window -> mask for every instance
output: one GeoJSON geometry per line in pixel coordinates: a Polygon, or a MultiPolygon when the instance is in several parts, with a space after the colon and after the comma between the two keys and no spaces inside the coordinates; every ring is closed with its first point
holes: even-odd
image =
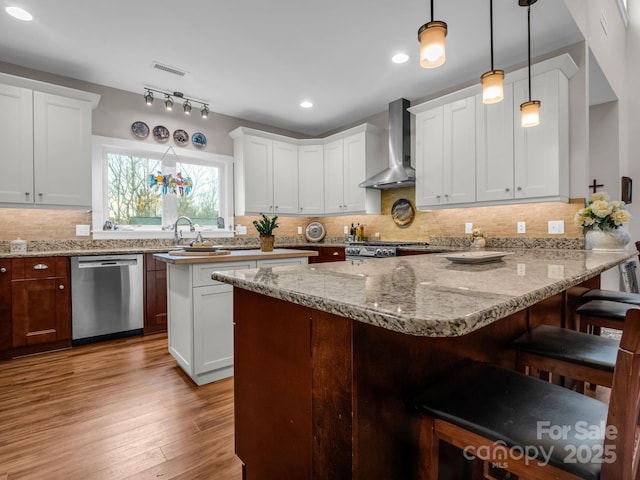
{"type": "Polygon", "coordinates": [[[204,232],[211,236],[223,236],[232,235],[232,179],[231,175],[232,157],[189,150],[177,150],[173,146],[159,145],[94,136],[93,220],[94,238],[106,238],[116,236],[120,238],[160,237],[171,236],[170,227],[179,216],[188,216],[204,232]],[[104,227],[108,219],[111,225],[118,226],[117,230],[109,230],[104,227]]]}

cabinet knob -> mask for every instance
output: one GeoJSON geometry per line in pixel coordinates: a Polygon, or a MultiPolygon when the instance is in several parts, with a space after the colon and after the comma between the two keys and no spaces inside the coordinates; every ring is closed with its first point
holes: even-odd
{"type": "Polygon", "coordinates": [[[442,197],[439,195],[437,195],[436,198],[439,199],[442,197]]]}
{"type": "Polygon", "coordinates": [[[60,285],[57,287],[61,290],[64,290],[65,288],[65,286],[64,285],[60,285]]]}
{"type": "Polygon", "coordinates": [[[277,211],[279,207],[276,205],[275,208],[276,212],[277,211]]]}
{"type": "Polygon", "coordinates": [[[517,188],[517,191],[521,191],[522,189],[519,185],[517,188]]]}
{"type": "Polygon", "coordinates": [[[505,192],[509,192],[510,190],[510,188],[506,188],[505,191],[505,192]]]}
{"type": "Polygon", "coordinates": [[[443,195],[446,197],[444,198],[448,198],[449,197],[448,194],[443,195]]]}
{"type": "Polygon", "coordinates": [[[43,193],[38,193],[38,196],[42,197],[43,195],[43,193]]]}
{"type": "Polygon", "coordinates": [[[6,271],[6,268],[2,267],[1,269],[0,267],[0,273],[6,273],[7,269],[6,271]]]}
{"type": "Polygon", "coordinates": [[[25,195],[28,196],[30,195],[30,192],[25,192],[25,195]]]}
{"type": "Polygon", "coordinates": [[[303,210],[303,207],[300,207],[300,212],[304,211],[303,210]]]}

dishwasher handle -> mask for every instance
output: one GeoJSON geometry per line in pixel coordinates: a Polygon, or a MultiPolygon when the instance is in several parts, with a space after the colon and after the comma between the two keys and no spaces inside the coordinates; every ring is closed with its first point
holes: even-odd
{"type": "Polygon", "coordinates": [[[78,262],[78,268],[96,268],[113,267],[134,266],[138,264],[137,259],[111,259],[107,260],[87,261],[82,261],[78,262]]]}

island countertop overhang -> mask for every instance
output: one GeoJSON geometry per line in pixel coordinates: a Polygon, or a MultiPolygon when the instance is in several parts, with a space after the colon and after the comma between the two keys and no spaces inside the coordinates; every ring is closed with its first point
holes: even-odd
{"type": "Polygon", "coordinates": [[[443,255],[425,255],[374,260],[340,262],[302,266],[220,272],[214,272],[211,278],[240,288],[413,336],[440,337],[453,337],[465,335],[590,279],[636,255],[635,251],[613,252],[595,252],[583,250],[536,250],[512,249],[502,261],[475,265],[450,263],[443,255]]]}

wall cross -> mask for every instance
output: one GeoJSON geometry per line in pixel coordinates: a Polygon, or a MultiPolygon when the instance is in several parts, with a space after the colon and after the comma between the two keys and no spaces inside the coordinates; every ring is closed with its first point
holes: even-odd
{"type": "Polygon", "coordinates": [[[593,193],[596,193],[598,187],[602,187],[605,185],[601,184],[597,184],[597,183],[596,179],[594,179],[592,184],[590,185],[589,186],[590,189],[593,189],[593,193]]]}

